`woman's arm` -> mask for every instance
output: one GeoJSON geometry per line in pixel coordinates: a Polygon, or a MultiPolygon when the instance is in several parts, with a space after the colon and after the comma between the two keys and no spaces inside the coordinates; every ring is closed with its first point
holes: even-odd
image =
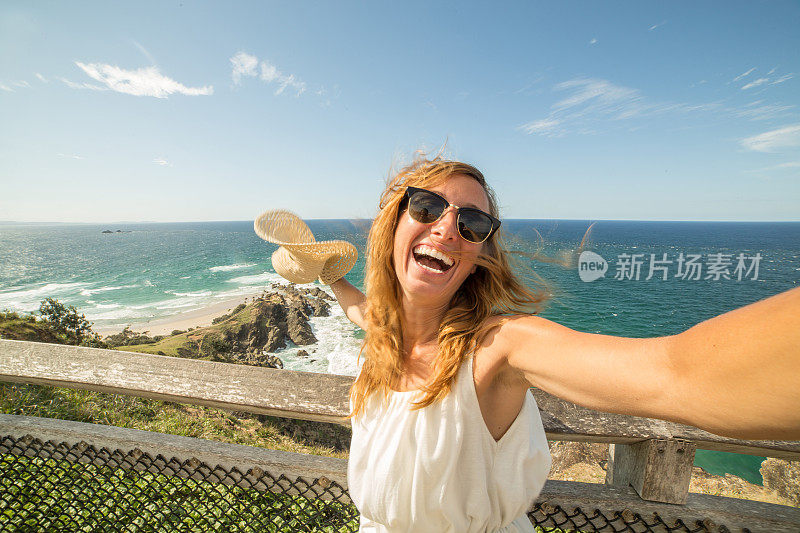
{"type": "Polygon", "coordinates": [[[714,433],[738,438],[800,440],[800,287],[704,321],[679,335],[644,339],[627,338],[578,332],[536,316],[514,317],[503,325],[492,340],[507,356],[507,364],[525,377],[528,383],[567,400],[597,410],[663,419],[688,424],[714,433]]]}
{"type": "Polygon", "coordinates": [[[343,277],[330,285],[337,299],[339,304],[344,311],[348,319],[363,329],[366,329],[364,315],[365,315],[366,299],[365,295],[343,277]]]}

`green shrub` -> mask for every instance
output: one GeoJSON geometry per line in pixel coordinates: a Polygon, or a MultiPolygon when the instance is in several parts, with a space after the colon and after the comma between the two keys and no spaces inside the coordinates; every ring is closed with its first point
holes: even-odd
{"type": "Polygon", "coordinates": [[[66,306],[57,300],[52,298],[47,298],[40,304],[39,311],[43,320],[47,321],[52,329],[57,333],[65,336],[70,339],[74,339],[75,344],[82,344],[84,339],[95,338],[97,337],[91,328],[92,324],[85,319],[85,315],[79,314],[74,306],[66,306]]]}

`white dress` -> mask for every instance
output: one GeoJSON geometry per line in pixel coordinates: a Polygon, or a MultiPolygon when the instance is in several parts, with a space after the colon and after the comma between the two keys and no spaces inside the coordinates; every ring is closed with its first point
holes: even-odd
{"type": "Polygon", "coordinates": [[[533,395],[528,391],[520,413],[500,440],[496,441],[489,432],[482,417],[472,375],[472,357],[462,364],[452,389],[445,399],[420,410],[409,410],[410,402],[422,397],[419,391],[391,392],[385,407],[376,393],[368,399],[365,411],[352,421],[353,432],[348,465],[348,481],[350,496],[361,514],[360,532],[535,532],[526,513],[541,491],[551,467],[551,459],[540,415],[533,395]]]}

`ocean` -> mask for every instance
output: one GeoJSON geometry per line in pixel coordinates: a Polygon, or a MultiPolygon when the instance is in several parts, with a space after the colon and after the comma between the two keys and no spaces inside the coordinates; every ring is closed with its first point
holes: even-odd
{"type": "MultiPolygon", "coordinates": [[[[577,264],[575,251],[592,222],[575,220],[505,220],[503,228],[509,248],[521,253],[514,255],[521,272],[529,278],[546,280],[554,296],[541,315],[579,331],[634,337],[676,334],[706,319],[797,286],[800,275],[800,223],[596,221],[583,248],[596,254],[577,264]],[[591,281],[582,281],[579,267],[586,274],[606,267],[605,275],[591,281]],[[569,266],[540,259],[544,256],[560,259],[569,266]]],[[[270,257],[276,247],[256,237],[251,221],[238,222],[90,225],[0,225],[0,308],[26,312],[36,311],[44,298],[52,297],[79,310],[98,327],[117,329],[206,307],[214,303],[251,294],[283,281],[270,266],[270,257]]],[[[292,345],[278,354],[289,369],[354,375],[362,332],[346,320],[338,306],[332,306],[333,316],[310,320],[319,344],[305,349],[315,350],[315,362],[293,356],[298,349],[292,345]]],[[[347,279],[362,287],[367,223],[363,221],[313,220],[308,223],[318,239],[346,239],[357,245],[360,257],[347,279]]],[[[695,464],[715,474],[733,473],[757,484],[762,482],[758,469],[763,458],[698,450],[695,464]]]]}

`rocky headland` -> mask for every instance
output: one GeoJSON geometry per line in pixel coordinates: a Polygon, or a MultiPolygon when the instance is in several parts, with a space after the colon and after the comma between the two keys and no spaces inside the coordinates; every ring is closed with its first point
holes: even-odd
{"type": "MultiPolygon", "coordinates": [[[[116,345],[121,349],[163,355],[214,360],[276,368],[283,368],[282,362],[273,352],[286,347],[290,342],[297,346],[305,346],[318,342],[308,321],[312,317],[329,316],[332,297],[318,288],[300,288],[293,285],[273,284],[269,290],[214,320],[211,326],[191,329],[187,331],[173,331],[173,335],[150,339],[156,342],[116,345]]],[[[301,350],[297,353],[302,356],[305,352],[301,350]]]]}

